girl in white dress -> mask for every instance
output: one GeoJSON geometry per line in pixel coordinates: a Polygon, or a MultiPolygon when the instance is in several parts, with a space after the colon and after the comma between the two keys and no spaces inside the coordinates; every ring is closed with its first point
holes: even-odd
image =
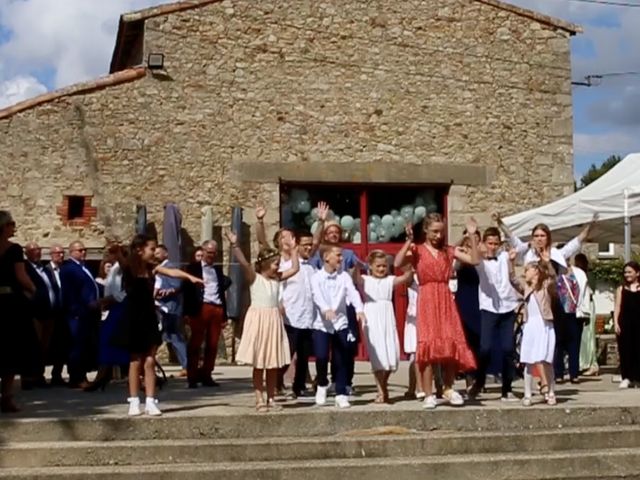
{"type": "Polygon", "coordinates": [[[407,290],[408,301],[405,319],[404,332],[404,351],[409,357],[409,385],[405,397],[411,399],[423,400],[425,397],[424,389],[422,385],[422,376],[417,373],[415,361],[415,356],[417,344],[417,332],[416,321],[417,307],[418,287],[416,275],[412,273],[412,281],[407,290]]]}
{"type": "MultiPolygon", "coordinates": [[[[536,366],[541,378],[540,393],[544,395],[548,405],[556,405],[556,399],[554,389],[554,376],[553,363],[556,339],[553,322],[552,300],[555,293],[555,285],[545,264],[530,262],[525,265],[524,269],[525,285],[513,285],[523,293],[526,305],[520,355],[520,362],[525,365],[524,376],[524,393],[523,406],[530,406],[531,402],[533,382],[533,370],[536,366]]],[[[510,256],[513,263],[518,252],[512,251],[510,256]]]]}
{"type": "Polygon", "coordinates": [[[400,349],[393,303],[393,291],[395,286],[410,281],[412,277],[412,271],[408,270],[399,276],[389,275],[389,267],[386,253],[380,250],[374,250],[369,256],[369,268],[370,274],[357,277],[358,282],[364,289],[364,311],[366,319],[364,327],[364,332],[367,343],[369,359],[371,363],[375,378],[378,392],[375,403],[389,403],[388,380],[391,372],[396,371],[398,367],[400,356],[400,349]]]}
{"type": "Polygon", "coordinates": [[[282,409],[275,402],[275,396],[279,369],[290,363],[290,349],[279,306],[279,283],[295,275],[299,271],[298,255],[293,241],[290,246],[292,267],[284,272],[279,272],[280,255],[278,251],[269,247],[260,249],[254,269],[246,259],[242,251],[238,246],[236,234],[226,230],[226,235],[231,244],[235,258],[241,266],[244,274],[250,286],[251,304],[245,316],[243,331],[236,358],[239,362],[253,366],[253,383],[256,400],[256,411],[263,412],[282,409]],[[265,371],[266,377],[267,403],[265,404],[263,395],[265,371]]]}

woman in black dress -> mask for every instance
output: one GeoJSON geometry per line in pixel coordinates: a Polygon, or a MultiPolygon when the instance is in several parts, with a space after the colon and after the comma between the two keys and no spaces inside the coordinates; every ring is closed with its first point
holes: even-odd
{"type": "Polygon", "coordinates": [[[10,241],[16,230],[16,224],[8,211],[0,210],[0,323],[2,330],[0,337],[0,378],[1,384],[0,397],[0,411],[5,414],[19,411],[13,400],[13,386],[15,374],[22,370],[25,360],[22,354],[26,350],[24,345],[29,319],[24,314],[27,298],[32,298],[35,292],[35,287],[26,272],[22,247],[10,241]]]}
{"type": "Polygon", "coordinates": [[[640,268],[640,264],[634,261],[625,264],[623,271],[624,283],[616,291],[614,313],[615,331],[618,336],[621,380],[620,388],[640,387],[640,268]]]}
{"type": "Polygon", "coordinates": [[[129,371],[129,416],[141,415],[139,396],[140,380],[139,372],[144,371],[144,378],[146,399],[144,412],[154,416],[162,415],[156,404],[155,393],[156,386],[155,367],[155,354],[162,341],[154,298],[154,277],[156,273],[197,283],[203,281],[180,270],[156,266],[154,254],[156,241],[145,235],[136,235],[131,243],[128,257],[123,267],[123,286],[127,294],[123,325],[125,331],[121,332],[120,344],[126,347],[131,356],[129,371]]]}

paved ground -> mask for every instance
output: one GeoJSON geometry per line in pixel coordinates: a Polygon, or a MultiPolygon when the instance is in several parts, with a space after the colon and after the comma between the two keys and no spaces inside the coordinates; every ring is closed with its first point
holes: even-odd
{"type": "MultiPolygon", "coordinates": [[[[215,388],[199,388],[195,390],[187,389],[185,379],[171,378],[167,386],[158,393],[161,408],[167,416],[227,415],[253,411],[253,397],[250,380],[251,368],[235,366],[222,366],[217,368],[214,376],[222,386],[215,388]]],[[[120,381],[109,384],[104,392],[89,393],[62,388],[42,389],[20,392],[17,399],[23,410],[16,418],[55,418],[97,416],[124,416],[127,409],[126,400],[127,396],[126,383],[120,381]]],[[[558,408],[570,408],[576,406],[640,406],[640,389],[619,390],[610,373],[599,377],[583,378],[579,385],[567,384],[558,386],[558,408]]],[[[376,405],[372,403],[375,396],[375,385],[367,363],[358,363],[355,381],[357,394],[352,403],[354,409],[387,409],[420,410],[420,403],[414,400],[403,399],[408,377],[408,363],[403,362],[400,370],[391,377],[391,395],[394,405],[376,405]]],[[[484,409],[522,408],[520,403],[506,404],[500,401],[500,390],[498,385],[488,384],[489,393],[484,394],[477,402],[469,403],[463,408],[484,409]]],[[[288,399],[283,402],[285,409],[305,409],[330,408],[313,406],[313,399],[295,400],[288,399]]],[[[514,387],[515,393],[521,395],[523,382],[517,381],[514,387]]],[[[167,367],[167,375],[174,375],[178,369],[174,367],[167,367]]],[[[442,406],[437,409],[448,409],[453,407],[442,406]]],[[[457,387],[464,388],[461,382],[457,387]]]]}

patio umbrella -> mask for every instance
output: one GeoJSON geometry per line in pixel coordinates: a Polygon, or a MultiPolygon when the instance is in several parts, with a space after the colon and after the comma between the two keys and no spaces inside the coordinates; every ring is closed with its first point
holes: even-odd
{"type": "Polygon", "coordinates": [[[200,237],[201,244],[213,238],[213,207],[207,206],[202,209],[201,228],[201,239],[200,237]]]}
{"type": "MultiPolygon", "coordinates": [[[[243,312],[243,298],[245,287],[245,281],[242,269],[231,252],[230,259],[229,277],[231,278],[232,283],[227,293],[227,309],[228,317],[232,319],[239,319],[243,312]]],[[[238,207],[234,207],[232,211],[231,230],[238,235],[238,244],[242,246],[242,221],[243,215],[242,208],[238,207]]]]}
{"type": "Polygon", "coordinates": [[[167,248],[169,256],[169,261],[175,265],[181,265],[181,254],[182,248],[181,233],[182,217],[179,209],[177,205],[173,203],[169,203],[165,205],[163,223],[163,243],[167,248]]]}
{"type": "Polygon", "coordinates": [[[138,235],[145,234],[147,230],[147,211],[146,206],[142,204],[138,204],[136,207],[135,233],[138,235]]]}

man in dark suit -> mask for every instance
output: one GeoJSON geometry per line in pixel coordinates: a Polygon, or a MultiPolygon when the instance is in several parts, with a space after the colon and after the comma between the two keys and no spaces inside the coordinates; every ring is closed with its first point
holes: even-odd
{"type": "Polygon", "coordinates": [[[51,385],[56,386],[65,386],[66,384],[62,377],[63,366],[67,364],[69,353],[69,329],[64,316],[60,275],[60,270],[64,261],[64,248],[58,244],[54,244],[49,247],[50,260],[45,266],[54,282],[54,287],[58,300],[55,308],[53,312],[53,331],[49,347],[49,360],[52,364],[51,381],[51,385]]]}
{"type": "Polygon", "coordinates": [[[54,323],[54,311],[60,307],[60,291],[51,273],[42,266],[42,251],[38,243],[32,242],[25,245],[25,254],[27,261],[25,265],[27,273],[37,289],[31,303],[31,308],[30,312],[38,342],[37,357],[34,361],[34,379],[23,381],[23,387],[28,389],[31,385],[41,387],[47,387],[44,375],[54,323]]]}
{"type": "Polygon", "coordinates": [[[186,270],[191,275],[203,279],[204,287],[187,282],[183,283],[184,301],[184,313],[191,330],[191,335],[187,349],[187,376],[189,388],[196,388],[199,382],[206,386],[219,386],[211,377],[214,367],[220,335],[227,319],[226,302],[226,291],[231,284],[231,279],[223,274],[221,266],[214,264],[217,254],[217,243],[212,240],[203,243],[203,261],[190,263],[186,270]],[[199,369],[200,349],[204,340],[205,344],[203,364],[199,369]]]}
{"type": "Polygon", "coordinates": [[[69,377],[69,387],[74,388],[83,388],[89,385],[86,376],[87,372],[95,369],[97,365],[97,339],[100,317],[99,300],[99,290],[93,276],[85,266],[86,249],[81,242],[77,241],[70,244],[69,249],[70,258],[63,263],[60,273],[62,288],[64,314],[70,331],[70,351],[68,363],[69,377]]]}

